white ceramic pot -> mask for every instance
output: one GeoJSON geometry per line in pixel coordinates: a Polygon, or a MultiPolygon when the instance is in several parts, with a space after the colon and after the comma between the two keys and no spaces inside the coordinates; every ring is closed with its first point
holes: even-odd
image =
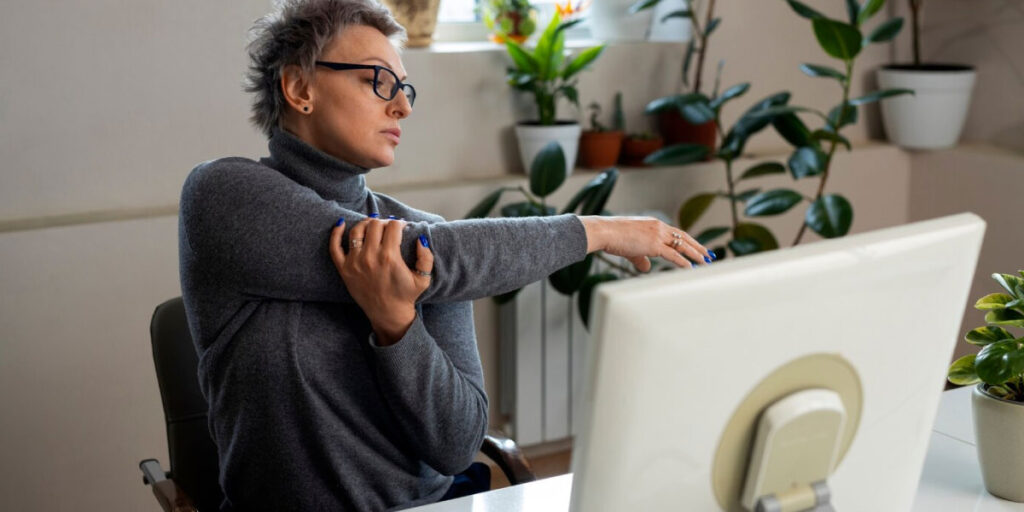
{"type": "Polygon", "coordinates": [[[905,88],[915,90],[915,95],[902,95],[882,100],[881,105],[885,129],[890,141],[902,147],[913,149],[936,149],[952,147],[957,143],[967,114],[976,73],[972,67],[961,66],[933,65],[920,68],[909,66],[887,66],[878,70],[878,80],[880,88],[905,88]]]}
{"type": "Polygon", "coordinates": [[[540,125],[518,124],[515,128],[524,170],[528,174],[530,166],[536,156],[545,145],[552,141],[557,141],[565,154],[566,162],[566,176],[571,175],[575,165],[581,129],[579,123],[562,121],[555,125],[544,126],[540,125]]]}
{"type": "Polygon", "coordinates": [[[974,390],[972,396],[972,405],[977,449],[985,487],[991,494],[1004,499],[1017,502],[1024,502],[1024,404],[995,398],[981,390],[984,384],[979,384],[974,390]]]}
{"type": "Polygon", "coordinates": [[[590,7],[589,28],[593,39],[608,42],[634,42],[647,40],[648,34],[652,21],[652,16],[654,9],[647,9],[634,14],[628,12],[629,7],[637,0],[595,0],[590,7]]]}

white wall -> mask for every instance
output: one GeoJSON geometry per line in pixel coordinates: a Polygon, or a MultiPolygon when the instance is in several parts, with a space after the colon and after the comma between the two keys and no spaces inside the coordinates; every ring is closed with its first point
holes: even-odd
{"type": "MultiPolygon", "coordinates": [[[[0,263],[0,510],[152,510],[156,505],[139,478],[136,463],[147,456],[167,460],[159,397],[149,354],[148,323],[153,306],[178,292],[175,216],[180,184],[195,162],[226,155],[261,156],[265,151],[263,138],[246,123],[248,99],[240,90],[245,30],[270,2],[44,1],[6,5],[0,26],[0,263]]],[[[457,218],[485,192],[510,179],[518,161],[508,132],[521,105],[502,82],[504,64],[502,52],[441,53],[410,49],[404,60],[422,96],[414,116],[407,120],[398,164],[371,174],[371,184],[415,205],[457,218]]],[[[727,58],[723,84],[753,80],[752,91],[727,108],[729,122],[754,100],[782,88],[794,91],[794,102],[826,109],[839,98],[834,84],[798,73],[799,62],[828,62],[813,41],[809,23],[795,15],[781,2],[719,2],[724,20],[712,46],[710,62],[727,58]]],[[[862,149],[839,157],[833,187],[848,193],[857,207],[857,230],[905,221],[908,157],[896,149],[865,144],[878,122],[871,109],[849,135],[862,149]]],[[[631,130],[644,122],[638,111],[647,100],[673,90],[682,50],[677,44],[613,46],[580,85],[584,105],[593,97],[607,103],[617,89],[624,91],[631,130]]],[[[621,210],[651,207],[674,210],[685,195],[721,185],[721,168],[708,164],[686,168],[626,172],[610,207],[621,210]]],[[[487,300],[477,303],[477,322],[489,393],[497,396],[495,315],[487,300]]],[[[868,84],[867,71],[887,59],[886,47],[874,47],[864,57],[854,84],[859,93],[868,84]]],[[[752,151],[774,156],[784,145],[768,133],[749,144],[752,151]]],[[[781,239],[788,240],[796,229],[794,219],[776,219],[781,239]]],[[[813,2],[814,6],[840,15],[842,2],[813,2]]],[[[710,220],[724,219],[725,211],[715,209],[710,220]]]]}

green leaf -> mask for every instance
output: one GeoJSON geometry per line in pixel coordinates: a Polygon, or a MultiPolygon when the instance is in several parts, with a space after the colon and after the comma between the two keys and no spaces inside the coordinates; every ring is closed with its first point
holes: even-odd
{"type": "Polygon", "coordinates": [[[562,185],[566,178],[566,160],[563,150],[557,141],[552,141],[543,147],[534,159],[531,165],[529,178],[531,192],[540,197],[548,196],[562,185]]]}
{"type": "Polygon", "coordinates": [[[710,242],[731,230],[727,227],[713,227],[705,230],[695,237],[695,240],[700,244],[706,246],[710,242]]]}
{"type": "Polygon", "coordinates": [[[716,111],[712,109],[708,102],[703,100],[686,103],[680,106],[680,113],[682,117],[692,124],[697,125],[705,124],[714,120],[716,116],[716,111]]]}
{"type": "Polygon", "coordinates": [[[791,144],[796,147],[807,146],[813,146],[817,144],[811,137],[811,132],[799,117],[792,113],[775,116],[772,121],[772,125],[779,134],[791,144]]]}
{"type": "Polygon", "coordinates": [[[868,0],[860,10],[857,20],[857,25],[861,25],[880,10],[886,0],[868,0]]]}
{"type": "Polygon", "coordinates": [[[499,188],[488,195],[469,211],[465,216],[466,219],[479,218],[487,217],[499,201],[501,194],[506,190],[503,188],[499,188]]]}
{"type": "Polygon", "coordinates": [[[965,336],[965,340],[969,343],[974,345],[983,346],[993,343],[1009,339],[1013,339],[1013,335],[1001,327],[986,326],[974,329],[968,332],[965,336]]]}
{"type": "Polygon", "coordinates": [[[748,201],[752,197],[758,194],[762,190],[759,188],[755,188],[736,194],[735,198],[739,201],[744,202],[748,201]]]}
{"type": "Polygon", "coordinates": [[[585,279],[589,274],[593,261],[593,253],[590,253],[582,260],[558,270],[549,276],[549,281],[558,292],[567,295],[571,295],[577,292],[585,279]]]}
{"type": "Polygon", "coordinates": [[[823,14],[796,0],[786,0],[792,9],[799,15],[805,18],[813,20],[820,18],[825,18],[823,14]]]}
{"type": "Polygon", "coordinates": [[[860,11],[860,7],[856,0],[846,0],[846,6],[851,26],[852,25],[859,25],[858,17],[860,11]]]}
{"type": "Polygon", "coordinates": [[[500,210],[501,214],[506,217],[522,217],[545,216],[555,215],[556,211],[554,207],[549,206],[542,210],[540,205],[526,201],[509,204],[504,206],[500,210]]]}
{"type": "Polygon", "coordinates": [[[685,55],[682,66],[682,73],[681,80],[684,86],[689,87],[689,79],[688,77],[693,55],[695,54],[696,50],[695,42],[697,38],[691,38],[687,45],[685,52],[685,55]]]}
{"type": "Polygon", "coordinates": [[[741,154],[748,138],[767,126],[771,121],[771,117],[761,115],[762,111],[786,104],[790,98],[790,92],[781,92],[766,97],[748,109],[733,126],[726,135],[719,151],[719,155],[724,158],[735,158],[741,154]]]}
{"type": "Polygon", "coordinates": [[[680,208],[678,215],[678,225],[683,231],[688,231],[707,210],[714,200],[716,195],[712,193],[705,193],[696,195],[687,200],[680,208]]]}
{"type": "Polygon", "coordinates": [[[738,224],[733,234],[735,238],[754,240],[758,246],[758,250],[763,251],[778,249],[779,247],[778,241],[768,228],[760,224],[756,223],[747,222],[738,224]]]}
{"type": "Polygon", "coordinates": [[[510,56],[518,69],[529,74],[536,74],[540,66],[534,56],[527,52],[518,44],[511,40],[506,40],[506,48],[510,56]]]}
{"type": "Polygon", "coordinates": [[[661,18],[661,22],[664,22],[670,19],[675,18],[689,18],[692,14],[691,10],[685,9],[680,9],[682,10],[677,10],[665,15],[661,18]]]}
{"type": "Polygon", "coordinates": [[[844,145],[848,151],[852,149],[851,143],[843,136],[824,129],[817,129],[811,135],[812,139],[820,143],[820,141],[825,140],[844,145]]]}
{"type": "Polygon", "coordinates": [[[997,310],[1006,309],[1006,304],[1015,301],[1014,297],[1006,294],[998,293],[993,293],[980,298],[976,303],[974,307],[979,310],[997,310]]]}
{"type": "Polygon", "coordinates": [[[521,290],[521,288],[503,294],[497,295],[492,297],[496,304],[500,305],[505,304],[512,301],[515,297],[521,290]]]}
{"type": "Polygon", "coordinates": [[[985,314],[985,322],[992,325],[1001,325],[1019,327],[1024,327],[1024,314],[1012,309],[1005,309],[1001,310],[992,310],[985,314]]]}
{"type": "Polygon", "coordinates": [[[628,11],[630,14],[634,14],[643,10],[645,10],[655,6],[661,1],[659,0],[640,0],[629,7],[628,11]]]}
{"type": "Polygon", "coordinates": [[[741,96],[748,91],[750,84],[748,83],[741,83],[728,88],[719,96],[710,101],[709,106],[717,112],[723,104],[732,99],[741,96]]]}
{"type": "Polygon", "coordinates": [[[849,100],[849,104],[856,106],[862,105],[874,102],[884,98],[906,94],[914,95],[914,91],[909,89],[885,89],[872,92],[866,95],[853,99],[849,100]]]}
{"type": "Polygon", "coordinates": [[[550,72],[550,65],[552,60],[553,50],[558,38],[556,34],[559,23],[559,17],[555,14],[539,38],[533,52],[533,56],[538,64],[537,74],[543,79],[548,79],[550,72]]]}
{"type": "Polygon", "coordinates": [[[605,206],[617,182],[619,175],[619,171],[614,168],[610,168],[602,172],[606,177],[594,191],[585,200],[581,208],[581,215],[603,215],[605,206]]]}
{"type": "Polygon", "coordinates": [[[1015,394],[1010,391],[1006,386],[997,386],[989,385],[984,388],[984,392],[992,396],[1006,400],[1011,400],[1015,398],[1015,394]]]}
{"type": "Polygon", "coordinates": [[[992,277],[1001,286],[1016,298],[1024,298],[1024,295],[1021,295],[1017,288],[1024,288],[1024,279],[1008,274],[993,273],[992,277]]]}
{"type": "Polygon", "coordinates": [[[709,36],[719,25],[721,21],[721,18],[713,18],[708,24],[705,29],[705,33],[704,34],[705,38],[709,36]]]}
{"type": "Polygon", "coordinates": [[[798,179],[821,174],[825,171],[828,156],[820,150],[814,147],[805,146],[796,149],[787,162],[794,179],[798,179]]]}
{"type": "Polygon", "coordinates": [[[862,39],[860,31],[854,26],[826,18],[815,18],[812,22],[815,35],[822,49],[830,56],[850,62],[860,52],[862,39]]]}
{"type": "Polygon", "coordinates": [[[951,383],[964,386],[976,384],[980,381],[976,371],[975,364],[976,354],[970,354],[957,359],[950,367],[948,371],[948,379],[951,383]]]}
{"type": "Polygon", "coordinates": [[[568,100],[578,108],[579,108],[578,93],[577,89],[575,87],[567,85],[559,88],[568,100]]]}
{"type": "Polygon", "coordinates": [[[806,212],[805,221],[809,227],[824,238],[834,238],[841,237],[847,234],[852,224],[853,216],[853,210],[851,204],[843,197],[837,194],[824,195],[812,204],[806,212]]]}
{"type": "Polygon", "coordinates": [[[847,79],[846,75],[830,67],[819,65],[805,63],[800,65],[800,69],[806,74],[812,77],[823,77],[836,79],[842,83],[847,79]]]}
{"type": "Polygon", "coordinates": [[[645,157],[644,162],[649,165],[683,165],[704,160],[708,152],[708,147],[701,144],[676,144],[658,150],[645,157]]]}
{"type": "Polygon", "coordinates": [[[758,252],[760,251],[760,247],[757,241],[749,238],[736,238],[729,241],[727,245],[733,252],[737,256],[741,256],[758,252]]]}
{"type": "Polygon", "coordinates": [[[977,355],[975,365],[979,378],[986,383],[992,385],[1002,385],[1011,379],[1019,377],[1024,371],[1024,340],[1019,339],[1015,340],[1011,339],[993,343],[984,347],[977,355]]]}
{"type": "Polygon", "coordinates": [[[893,18],[884,22],[871,31],[862,44],[887,42],[893,39],[900,31],[903,25],[903,18],[893,18]]]}
{"type": "Polygon", "coordinates": [[[763,162],[746,170],[738,180],[743,180],[766,175],[779,174],[785,173],[785,166],[777,162],[763,162]]]}
{"type": "Polygon", "coordinates": [[[597,58],[605,50],[605,45],[600,45],[585,49],[574,59],[568,64],[565,70],[562,74],[562,79],[567,80],[580,71],[585,68],[597,58]]]}
{"type": "Polygon", "coordinates": [[[747,201],[744,214],[751,217],[774,215],[784,213],[800,202],[804,197],[800,194],[790,189],[776,189],[756,195],[747,201]]]}
{"type": "Polygon", "coordinates": [[[592,194],[603,184],[609,179],[610,171],[614,169],[609,169],[601,173],[586,184],[570,199],[562,213],[574,213],[577,208],[592,194]]]}
{"type": "Polygon", "coordinates": [[[592,297],[595,289],[602,283],[613,281],[619,279],[616,275],[609,273],[600,273],[588,276],[580,287],[578,299],[578,308],[580,316],[585,326],[589,328],[590,313],[592,297]]]}
{"type": "Polygon", "coordinates": [[[828,126],[829,129],[835,127],[837,131],[844,126],[857,123],[858,115],[857,107],[846,103],[845,109],[841,111],[843,103],[832,108],[827,116],[828,126]]]}

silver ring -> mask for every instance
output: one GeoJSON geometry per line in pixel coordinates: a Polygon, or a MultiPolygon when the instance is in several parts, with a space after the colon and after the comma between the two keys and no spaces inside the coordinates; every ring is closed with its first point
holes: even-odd
{"type": "Polygon", "coordinates": [[[679,247],[681,244],[682,246],[682,241],[679,239],[677,239],[672,241],[672,247],[679,247]]]}
{"type": "Polygon", "coordinates": [[[354,239],[350,239],[350,248],[352,249],[359,248],[362,246],[364,238],[352,238],[354,239]]]}
{"type": "Polygon", "coordinates": [[[416,269],[417,274],[418,274],[421,276],[428,277],[432,277],[432,272],[425,272],[421,271],[418,269],[416,269]]]}
{"type": "Polygon", "coordinates": [[[673,238],[678,239],[682,239],[682,235],[678,233],[673,232],[672,234],[673,238]]]}

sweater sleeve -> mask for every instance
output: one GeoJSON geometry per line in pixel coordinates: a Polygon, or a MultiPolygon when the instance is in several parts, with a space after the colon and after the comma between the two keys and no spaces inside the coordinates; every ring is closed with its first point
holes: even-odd
{"type": "MultiPolygon", "coordinates": [[[[256,298],[354,303],[330,258],[327,245],[331,230],[340,217],[351,227],[366,215],[330,201],[269,168],[250,161],[234,162],[230,164],[202,164],[191,173],[183,188],[180,210],[183,238],[202,268],[224,285],[256,298]]],[[[421,233],[429,239],[435,260],[433,282],[418,302],[437,303],[469,300],[490,296],[524,286],[586,256],[586,233],[579,219],[572,215],[509,219],[484,219],[435,223],[411,222],[402,240],[402,255],[411,269],[415,262],[415,243],[421,233]]]]}
{"type": "Polygon", "coordinates": [[[421,459],[442,474],[451,475],[467,469],[480,448],[488,423],[488,403],[483,387],[483,376],[474,333],[471,302],[421,306],[415,320],[403,338],[393,345],[382,347],[376,344],[371,334],[371,345],[375,355],[378,380],[388,408],[397,420],[399,427],[421,459]]]}

